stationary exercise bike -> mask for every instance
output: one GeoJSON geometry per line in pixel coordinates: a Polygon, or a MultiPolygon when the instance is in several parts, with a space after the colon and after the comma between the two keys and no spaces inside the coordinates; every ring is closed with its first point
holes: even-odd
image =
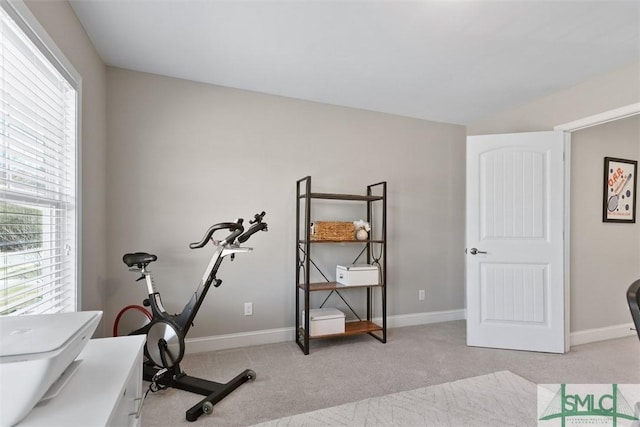
{"type": "Polygon", "coordinates": [[[114,329],[115,334],[120,316],[129,309],[136,308],[145,312],[150,321],[144,326],[129,333],[129,335],[146,335],[145,358],[143,369],[143,378],[150,383],[149,391],[156,391],[171,387],[206,396],[201,401],[186,411],[186,420],[195,422],[202,413],[209,414],[213,411],[213,406],[245,382],[256,378],[256,373],[250,369],[246,369],[227,383],[219,383],[186,375],[179,366],[185,351],[185,338],[202,303],[211,285],[218,288],[223,282],[215,276],[224,257],[230,255],[232,261],[237,253],[252,251],[252,248],[239,246],[259,231],[267,231],[267,223],[263,222],[265,212],[255,215],[248,230],[244,230],[242,218],[234,222],[219,223],[210,227],[200,241],[189,245],[191,249],[203,248],[210,240],[216,248],[197,289],[182,311],[173,315],[166,312],[162,304],[160,293],[156,291],[151,273],[148,269],[149,264],[157,260],[157,255],[144,252],[128,253],[123,256],[124,263],[132,270],[142,274],[137,280],[145,280],[149,297],[143,301],[143,305],[151,308],[151,313],[139,306],[127,306],[118,315],[114,329]],[[222,240],[213,240],[213,234],[222,230],[227,230],[232,232],[222,240]]]}

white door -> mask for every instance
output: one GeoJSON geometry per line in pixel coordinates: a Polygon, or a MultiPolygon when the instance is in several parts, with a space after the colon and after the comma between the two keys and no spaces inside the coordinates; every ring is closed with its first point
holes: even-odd
{"type": "Polygon", "coordinates": [[[467,138],[466,221],[466,271],[467,345],[474,346],[560,353],[565,352],[566,331],[563,228],[564,224],[564,140],[569,137],[561,132],[537,132],[531,133],[475,136],[467,138]]]}

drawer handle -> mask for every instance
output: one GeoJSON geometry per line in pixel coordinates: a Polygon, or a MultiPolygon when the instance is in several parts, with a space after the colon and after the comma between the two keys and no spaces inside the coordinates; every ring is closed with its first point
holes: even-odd
{"type": "Polygon", "coordinates": [[[136,398],[135,397],[134,402],[140,402],[137,410],[138,411],[127,414],[130,416],[135,415],[135,418],[138,419],[140,418],[143,405],[145,399],[148,393],[148,391],[141,397],[136,398]]]}

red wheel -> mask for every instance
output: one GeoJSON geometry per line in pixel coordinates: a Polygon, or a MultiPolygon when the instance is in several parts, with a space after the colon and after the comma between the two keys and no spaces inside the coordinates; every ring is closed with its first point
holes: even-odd
{"type": "Polygon", "coordinates": [[[151,321],[152,317],[151,313],[145,308],[139,305],[129,305],[120,310],[114,322],[113,329],[113,337],[119,336],[118,332],[119,330],[119,325],[121,321],[125,321],[128,330],[131,331],[143,326],[151,321]],[[143,314],[134,315],[135,311],[143,314]]]}

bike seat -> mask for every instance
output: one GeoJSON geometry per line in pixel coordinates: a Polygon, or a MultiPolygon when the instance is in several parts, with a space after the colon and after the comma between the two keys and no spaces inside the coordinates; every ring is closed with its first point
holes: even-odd
{"type": "Polygon", "coordinates": [[[140,268],[147,265],[152,262],[157,260],[157,256],[155,255],[143,252],[137,252],[135,253],[128,253],[123,256],[123,262],[129,267],[136,266],[140,268]]]}

